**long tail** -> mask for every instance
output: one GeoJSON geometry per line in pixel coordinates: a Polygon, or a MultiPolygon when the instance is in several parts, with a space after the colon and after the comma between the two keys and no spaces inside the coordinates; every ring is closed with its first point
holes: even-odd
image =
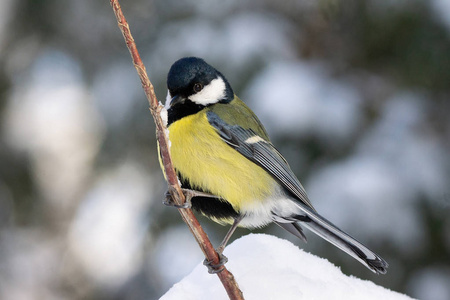
{"type": "MultiPolygon", "coordinates": [[[[376,274],[385,274],[387,271],[388,264],[385,260],[353,238],[338,228],[330,222],[315,212],[310,210],[305,210],[306,216],[300,216],[296,217],[299,223],[290,223],[298,225],[293,228],[301,227],[298,224],[304,225],[305,227],[342,250],[360,262],[376,274]]],[[[304,236],[300,228],[299,232],[301,236],[304,236]]],[[[292,227],[290,231],[291,233],[292,227]]]]}

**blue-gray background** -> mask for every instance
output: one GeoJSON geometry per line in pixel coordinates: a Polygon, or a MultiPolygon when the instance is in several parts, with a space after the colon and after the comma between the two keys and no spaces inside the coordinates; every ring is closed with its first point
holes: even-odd
{"type": "MultiPolygon", "coordinates": [[[[386,276],[375,276],[348,256],[311,234],[307,245],[273,226],[260,230],[289,239],[298,245],[341,266],[343,271],[421,299],[450,299],[450,45],[450,0],[376,1],[287,1],[227,1],[123,0],[121,4],[160,100],[166,96],[165,79],[170,65],[178,58],[190,55],[202,57],[225,74],[240,97],[260,116],[274,143],[285,156],[305,186],[318,211],[383,256],[391,265],[386,276]]],[[[202,260],[201,253],[176,211],[161,204],[166,187],[157,162],[154,127],[143,92],[108,1],[1,0],[0,17],[0,299],[156,299],[202,260]]],[[[200,218],[214,243],[218,243],[228,229],[200,218]]],[[[239,229],[235,238],[250,231],[239,229]]]]}

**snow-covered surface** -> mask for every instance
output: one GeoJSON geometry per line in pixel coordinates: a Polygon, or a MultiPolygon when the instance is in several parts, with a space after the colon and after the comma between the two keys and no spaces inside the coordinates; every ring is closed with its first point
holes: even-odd
{"type": "MultiPolygon", "coordinates": [[[[227,247],[224,253],[229,259],[227,266],[235,277],[246,299],[281,299],[285,300],[292,299],[344,299],[348,300],[355,299],[365,299],[402,300],[413,299],[405,295],[397,293],[376,285],[372,282],[363,280],[343,274],[340,269],[326,260],[305,252],[288,241],[270,235],[260,234],[250,234],[235,241],[227,247]]],[[[208,274],[204,266],[200,263],[192,272],[177,284],[175,284],[160,300],[185,299],[228,299],[226,293],[217,276],[208,274]]]]}

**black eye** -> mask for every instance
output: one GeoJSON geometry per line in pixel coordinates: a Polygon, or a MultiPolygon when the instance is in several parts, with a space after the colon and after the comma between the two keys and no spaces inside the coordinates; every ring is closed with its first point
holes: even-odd
{"type": "Polygon", "coordinates": [[[195,84],[194,84],[193,88],[194,92],[198,93],[199,92],[203,89],[203,85],[201,83],[197,83],[195,84]]]}

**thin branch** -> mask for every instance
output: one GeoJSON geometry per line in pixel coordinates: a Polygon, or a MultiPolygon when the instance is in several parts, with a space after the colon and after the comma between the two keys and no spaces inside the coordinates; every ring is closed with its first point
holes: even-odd
{"type": "MultiPolygon", "coordinates": [[[[168,146],[168,138],[165,133],[165,126],[161,118],[160,113],[163,107],[158,101],[155,94],[153,86],[150,81],[147,74],[146,69],[141,59],[127,22],[123,14],[120,6],[118,0],[109,0],[114,11],[120,29],[123,35],[132,58],[133,63],[137,71],[150,106],[150,110],[156,125],[156,133],[160,148],[161,155],[169,188],[175,203],[181,205],[185,202],[185,198],[181,190],[176,173],[173,166],[168,146]]],[[[219,257],[212,244],[193,213],[191,209],[178,209],[184,221],[188,226],[195,238],[208,261],[215,265],[219,265],[219,257]]],[[[223,270],[217,273],[230,299],[236,300],[243,299],[243,295],[238,286],[232,273],[227,270],[223,265],[223,270]]]]}

